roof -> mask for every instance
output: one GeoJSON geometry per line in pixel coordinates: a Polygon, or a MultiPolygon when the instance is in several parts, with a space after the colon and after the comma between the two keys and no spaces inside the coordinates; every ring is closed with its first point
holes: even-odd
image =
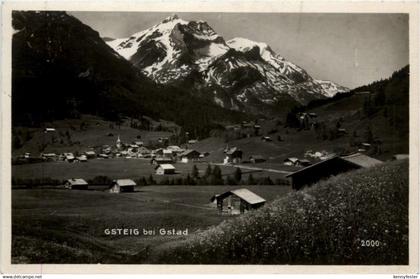
{"type": "Polygon", "coordinates": [[[332,156],[334,157],[331,157],[322,161],[318,162],[307,167],[306,167],[294,172],[287,175],[284,177],[289,177],[294,176],[294,175],[302,172],[306,170],[314,167],[334,159],[341,158],[337,156],[332,156]]]}
{"type": "Polygon", "coordinates": [[[399,160],[409,159],[409,154],[396,154],[392,157],[394,157],[394,159],[399,160]]]}
{"type": "Polygon", "coordinates": [[[96,154],[95,151],[86,151],[85,154],[96,154]]]}
{"type": "Polygon", "coordinates": [[[356,153],[351,155],[340,157],[345,160],[361,167],[366,168],[374,166],[382,163],[382,161],[376,159],[368,156],[364,154],[358,153],[356,153]]]}
{"type": "Polygon", "coordinates": [[[171,170],[173,169],[174,171],[175,167],[173,165],[169,164],[161,164],[157,167],[160,167],[165,170],[171,170]]]}
{"type": "Polygon", "coordinates": [[[71,178],[73,179],[69,179],[65,182],[69,182],[72,185],[88,185],[88,184],[84,179],[80,178],[71,178]]]}
{"type": "Polygon", "coordinates": [[[289,157],[291,158],[287,158],[283,161],[289,161],[294,163],[298,161],[299,161],[299,159],[295,157],[289,157]]]}
{"type": "Polygon", "coordinates": [[[163,157],[158,157],[153,159],[157,162],[161,161],[159,162],[172,162],[172,159],[171,158],[163,157]]]}
{"type": "Polygon", "coordinates": [[[238,189],[229,191],[231,193],[235,195],[244,200],[250,204],[257,204],[266,202],[266,200],[256,194],[245,188],[240,188],[242,189],[238,189]]]}
{"type": "Polygon", "coordinates": [[[376,159],[360,153],[355,153],[355,154],[339,157],[341,156],[333,156],[329,158],[306,167],[299,170],[290,174],[286,175],[286,177],[290,177],[302,172],[306,170],[325,163],[335,159],[343,160],[351,163],[360,167],[366,168],[374,166],[383,162],[381,161],[376,159]]]}
{"type": "Polygon", "coordinates": [[[114,180],[114,184],[115,183],[120,186],[136,186],[136,184],[133,180],[129,179],[116,179],[118,180],[114,180]]]}
{"type": "Polygon", "coordinates": [[[236,147],[234,147],[230,149],[226,152],[226,154],[231,155],[235,153],[236,152],[243,152],[241,150],[236,147]]]}

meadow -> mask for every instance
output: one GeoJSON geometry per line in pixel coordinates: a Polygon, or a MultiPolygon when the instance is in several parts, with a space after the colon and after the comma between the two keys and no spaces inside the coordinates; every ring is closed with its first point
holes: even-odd
{"type": "MultiPolygon", "coordinates": [[[[221,222],[235,217],[220,216],[210,198],[215,194],[219,194],[231,189],[241,188],[241,186],[155,186],[137,187],[134,193],[111,194],[105,191],[106,187],[98,187],[88,191],[45,188],[12,190],[12,253],[13,263],[143,263],[153,261],[161,252],[187,236],[182,236],[106,235],[105,229],[120,228],[133,228],[159,231],[159,228],[182,230],[188,229],[188,234],[195,234],[221,222]]],[[[284,195],[290,191],[290,187],[274,186],[245,186],[250,190],[271,201],[284,195]]]]}
{"type": "Polygon", "coordinates": [[[261,209],[235,219],[226,221],[203,232],[193,235],[162,252],[156,262],[162,263],[181,264],[285,264],[386,265],[403,265],[408,263],[408,161],[387,163],[373,168],[354,171],[325,180],[301,191],[293,192],[275,201],[261,209]]]}

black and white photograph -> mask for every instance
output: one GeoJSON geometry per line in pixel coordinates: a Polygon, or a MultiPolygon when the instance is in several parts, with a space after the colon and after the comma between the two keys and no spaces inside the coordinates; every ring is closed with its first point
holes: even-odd
{"type": "Polygon", "coordinates": [[[132,265],[211,265],[410,266],[411,228],[409,218],[412,157],[410,136],[411,106],[419,107],[412,99],[410,53],[410,14],[401,12],[372,13],[309,12],[305,13],[208,11],[105,11],[65,9],[20,9],[11,10],[10,105],[10,185],[1,185],[10,188],[10,265],[53,264],[132,265]]]}

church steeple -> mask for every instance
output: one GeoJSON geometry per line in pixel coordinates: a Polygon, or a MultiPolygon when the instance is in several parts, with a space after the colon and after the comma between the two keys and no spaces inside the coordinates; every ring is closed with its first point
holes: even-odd
{"type": "Polygon", "coordinates": [[[121,142],[119,134],[116,142],[116,146],[117,148],[121,148],[121,142]]]}

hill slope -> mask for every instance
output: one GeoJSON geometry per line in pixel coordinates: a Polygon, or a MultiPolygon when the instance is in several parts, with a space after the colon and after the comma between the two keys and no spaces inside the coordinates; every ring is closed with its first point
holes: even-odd
{"type": "Polygon", "coordinates": [[[374,168],[356,171],[334,177],[301,191],[295,192],[266,206],[262,209],[223,223],[191,237],[183,242],[174,243],[171,247],[162,247],[156,261],[181,264],[343,264],[377,264],[375,265],[408,264],[408,161],[387,163],[374,168]],[[375,240],[374,248],[366,245],[366,240],[375,240]]]}
{"type": "Polygon", "coordinates": [[[102,116],[111,120],[118,120],[123,115],[139,118],[145,115],[174,121],[191,131],[192,136],[204,135],[220,121],[239,120],[245,118],[242,114],[231,112],[209,102],[204,98],[197,98],[181,88],[165,87],[156,84],[109,47],[100,37],[98,33],[65,12],[32,12],[14,11],[13,16],[13,27],[15,31],[13,36],[12,73],[12,108],[14,125],[36,126],[43,122],[66,118],[78,118],[82,113],[102,116]]]}

